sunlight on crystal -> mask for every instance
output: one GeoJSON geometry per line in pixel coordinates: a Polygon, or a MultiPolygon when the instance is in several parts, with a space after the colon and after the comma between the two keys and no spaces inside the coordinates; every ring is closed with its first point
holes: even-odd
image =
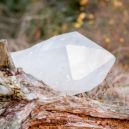
{"type": "Polygon", "coordinates": [[[98,68],[102,65],[106,63],[110,60],[111,56],[110,54],[105,53],[105,51],[103,51],[103,49],[88,48],[88,47],[73,45],[69,45],[66,47],[67,51],[70,69],[71,71],[72,79],[77,80],[84,78],[86,76],[92,72],[93,72],[93,70],[98,68]],[[101,61],[101,62],[99,61],[100,59],[101,61]]]}

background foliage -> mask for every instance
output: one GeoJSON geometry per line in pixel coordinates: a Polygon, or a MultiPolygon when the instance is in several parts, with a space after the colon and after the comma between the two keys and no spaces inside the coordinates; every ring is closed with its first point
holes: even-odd
{"type": "Polygon", "coordinates": [[[5,38],[9,39],[10,47],[13,51],[27,47],[28,47],[35,43],[48,38],[55,35],[71,31],[78,31],[95,41],[99,44],[111,51],[120,47],[128,47],[129,19],[128,15],[129,11],[129,1],[125,0],[48,0],[0,0],[0,38],[5,38]]]}

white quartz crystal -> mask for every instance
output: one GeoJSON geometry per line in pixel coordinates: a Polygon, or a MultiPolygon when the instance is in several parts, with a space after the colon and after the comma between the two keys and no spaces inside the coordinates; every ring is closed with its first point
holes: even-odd
{"type": "Polygon", "coordinates": [[[72,33],[68,33],[57,36],[55,36],[32,47],[25,50],[20,51],[12,53],[12,55],[14,62],[17,67],[21,67],[23,68],[25,72],[29,73],[41,80],[54,89],[60,91],[65,94],[72,95],[88,91],[92,89],[101,83],[105,78],[115,61],[115,57],[110,53],[106,50],[101,47],[79,33],[77,32],[70,32],[72,33]]]}

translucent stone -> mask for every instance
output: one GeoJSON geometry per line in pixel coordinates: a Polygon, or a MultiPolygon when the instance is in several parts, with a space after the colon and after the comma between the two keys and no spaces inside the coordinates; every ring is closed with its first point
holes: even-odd
{"type": "Polygon", "coordinates": [[[106,50],[84,36],[77,32],[72,32],[64,34],[57,36],[55,36],[32,47],[24,50],[12,53],[12,57],[16,66],[21,67],[25,70],[24,71],[29,73],[41,80],[54,89],[60,91],[65,94],[72,95],[88,91],[92,89],[101,83],[105,78],[115,61],[115,57],[110,53],[106,50]]]}

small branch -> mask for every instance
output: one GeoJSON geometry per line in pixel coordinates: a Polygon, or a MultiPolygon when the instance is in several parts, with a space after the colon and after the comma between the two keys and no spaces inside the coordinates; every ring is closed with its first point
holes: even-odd
{"type": "Polygon", "coordinates": [[[7,42],[8,41],[3,39],[1,40],[0,41],[0,68],[8,68],[12,70],[16,69],[15,68],[15,66],[12,59],[8,49],[7,42]]]}

